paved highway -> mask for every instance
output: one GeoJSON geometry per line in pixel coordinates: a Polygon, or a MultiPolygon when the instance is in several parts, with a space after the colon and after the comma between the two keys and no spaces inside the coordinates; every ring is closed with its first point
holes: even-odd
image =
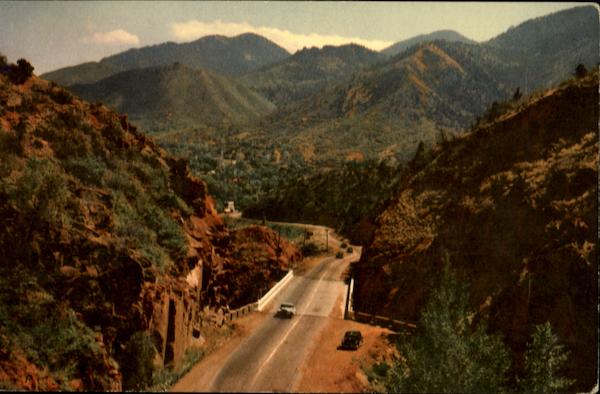
{"type": "Polygon", "coordinates": [[[295,391],[301,379],[300,371],[304,363],[311,362],[307,358],[314,348],[315,344],[330,316],[340,318],[343,312],[342,303],[346,289],[341,277],[349,262],[356,259],[355,254],[341,259],[327,257],[301,276],[295,276],[266,306],[265,311],[268,315],[250,336],[245,339],[231,353],[209,382],[194,382],[187,378],[185,386],[177,385],[174,389],[184,391],[240,392],[282,392],[295,391]],[[292,302],[296,307],[296,315],[290,319],[284,319],[273,317],[281,302],[292,302]]]}
{"type": "Polygon", "coordinates": [[[228,392],[293,391],[300,379],[299,372],[307,354],[312,350],[311,345],[319,336],[328,316],[336,305],[336,301],[343,296],[345,288],[344,283],[340,280],[341,274],[347,265],[347,261],[329,257],[302,276],[294,277],[291,281],[269,304],[266,309],[273,317],[269,318],[231,355],[213,381],[211,387],[211,391],[228,392]],[[280,319],[273,316],[281,302],[292,302],[296,307],[296,315],[290,319],[280,319]]]}

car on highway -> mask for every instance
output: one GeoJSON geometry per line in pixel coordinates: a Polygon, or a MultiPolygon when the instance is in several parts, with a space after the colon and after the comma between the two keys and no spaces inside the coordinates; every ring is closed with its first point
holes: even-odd
{"type": "Polygon", "coordinates": [[[296,309],[294,305],[292,303],[286,302],[287,303],[282,303],[279,308],[276,315],[282,317],[286,318],[290,318],[296,313],[296,309]]]}
{"type": "Polygon", "coordinates": [[[346,331],[342,340],[342,342],[339,348],[344,349],[356,350],[362,344],[363,340],[362,335],[360,331],[353,330],[351,331],[346,331]]]}

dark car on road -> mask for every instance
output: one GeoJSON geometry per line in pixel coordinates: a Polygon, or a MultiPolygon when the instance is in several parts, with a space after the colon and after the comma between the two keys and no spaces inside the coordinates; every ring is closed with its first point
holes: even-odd
{"type": "Polygon", "coordinates": [[[344,349],[356,350],[360,346],[363,341],[362,335],[360,331],[346,331],[343,339],[341,344],[339,348],[344,349]]]}
{"type": "Polygon", "coordinates": [[[295,314],[296,310],[295,306],[291,303],[285,303],[281,304],[279,309],[276,314],[276,317],[289,318],[293,318],[291,317],[295,314]]]}

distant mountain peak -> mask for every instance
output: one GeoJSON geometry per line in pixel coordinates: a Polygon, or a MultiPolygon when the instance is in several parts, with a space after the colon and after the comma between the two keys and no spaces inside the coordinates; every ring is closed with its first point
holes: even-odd
{"type": "Polygon", "coordinates": [[[405,40],[400,41],[381,51],[382,53],[390,56],[394,56],[415,45],[426,42],[440,40],[445,40],[451,42],[476,43],[476,42],[453,30],[439,30],[431,33],[418,35],[405,40]]]}

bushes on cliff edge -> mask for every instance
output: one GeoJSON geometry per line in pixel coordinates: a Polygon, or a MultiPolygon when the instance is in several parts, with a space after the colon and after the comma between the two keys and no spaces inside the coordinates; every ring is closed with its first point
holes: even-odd
{"type": "Polygon", "coordinates": [[[33,74],[34,67],[25,59],[19,59],[16,65],[10,65],[9,77],[11,81],[15,84],[19,85],[25,83],[33,74]]]}

